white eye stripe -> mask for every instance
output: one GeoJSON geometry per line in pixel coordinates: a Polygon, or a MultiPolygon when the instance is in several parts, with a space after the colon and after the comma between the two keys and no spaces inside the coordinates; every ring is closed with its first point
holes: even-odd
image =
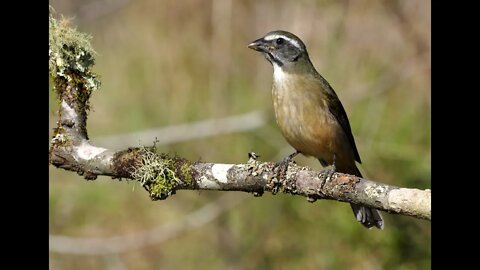
{"type": "Polygon", "coordinates": [[[301,47],[297,40],[289,38],[283,35],[273,34],[271,35],[265,36],[264,39],[268,41],[275,40],[273,39],[281,38],[286,40],[296,47],[300,49],[301,49],[301,47]]]}

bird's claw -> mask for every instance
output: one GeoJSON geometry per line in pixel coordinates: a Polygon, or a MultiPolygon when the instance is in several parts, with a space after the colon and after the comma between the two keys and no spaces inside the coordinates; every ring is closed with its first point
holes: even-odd
{"type": "Polygon", "coordinates": [[[295,152],[287,156],[280,161],[278,162],[276,162],[275,167],[279,169],[278,170],[279,179],[284,179],[286,175],[286,173],[288,169],[289,164],[295,156],[299,154],[299,151],[295,151],[295,152]]]}
{"type": "Polygon", "coordinates": [[[333,159],[333,163],[330,169],[326,170],[327,175],[326,176],[325,178],[322,178],[322,182],[320,186],[320,190],[322,190],[325,184],[325,183],[330,182],[331,178],[336,171],[336,156],[334,153],[333,159]]]}

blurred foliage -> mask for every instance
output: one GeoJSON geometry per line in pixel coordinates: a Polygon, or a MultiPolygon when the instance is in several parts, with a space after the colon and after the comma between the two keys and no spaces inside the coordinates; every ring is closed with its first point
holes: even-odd
{"type": "MultiPolygon", "coordinates": [[[[93,94],[88,122],[89,138],[237,114],[265,108],[272,116],[270,91],[272,68],[266,60],[245,46],[270,30],[285,29],[304,39],[314,64],[333,86],[346,108],[363,162],[361,169],[366,177],[398,186],[425,188],[431,187],[430,152],[430,9],[430,1],[277,1],[188,0],[178,1],[66,1],[50,0],[57,13],[69,17],[78,30],[91,35],[93,48],[98,52],[94,69],[102,81],[102,88],[93,94]]],[[[231,194],[246,197],[244,202],[203,227],[186,231],[170,240],[116,256],[82,256],[50,252],[50,269],[105,269],[112,266],[112,260],[129,269],[429,269],[431,254],[431,222],[385,213],[385,231],[366,230],[354,219],[349,205],[325,200],[312,204],[299,197],[267,194],[258,199],[248,194],[231,194]]],[[[138,183],[114,180],[104,177],[86,183],[79,175],[50,167],[50,233],[80,237],[105,237],[143,231],[177,220],[221,195],[217,192],[182,191],[165,201],[152,202],[138,183]]],[[[158,150],[194,160],[228,163],[245,163],[249,151],[256,151],[264,161],[277,161],[292,150],[281,136],[272,117],[268,126],[247,132],[219,136],[168,145],[157,145],[158,150]]],[[[50,131],[55,126],[58,104],[50,91],[50,131]]],[[[313,158],[297,157],[297,163],[318,169],[322,168],[313,158]]],[[[139,144],[153,144],[153,139],[139,144]]]]}

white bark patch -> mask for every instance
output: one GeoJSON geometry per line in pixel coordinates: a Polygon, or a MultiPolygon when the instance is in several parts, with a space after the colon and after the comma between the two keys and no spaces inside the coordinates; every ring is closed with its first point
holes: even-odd
{"type": "Polygon", "coordinates": [[[63,114],[67,113],[64,116],[64,118],[69,119],[73,119],[77,117],[77,115],[73,108],[68,105],[65,101],[66,100],[62,100],[62,101],[61,105],[64,110],[63,114]]]}
{"type": "Polygon", "coordinates": [[[216,182],[209,179],[205,176],[202,176],[197,183],[200,189],[218,190],[220,190],[220,185],[216,182]]]}
{"type": "Polygon", "coordinates": [[[99,147],[96,147],[91,145],[87,142],[86,141],[82,141],[81,145],[78,147],[77,154],[80,159],[86,160],[90,160],[97,156],[98,155],[106,151],[107,151],[107,149],[99,147]]]}
{"type": "Polygon", "coordinates": [[[415,212],[428,214],[430,217],[431,209],[431,191],[429,190],[408,189],[404,188],[401,188],[390,191],[388,199],[388,202],[391,208],[395,210],[408,209],[415,209],[415,212]]]}
{"type": "Polygon", "coordinates": [[[227,177],[228,171],[232,166],[235,166],[232,164],[214,164],[211,169],[213,177],[219,182],[223,183],[227,183],[228,181],[227,177]]]}

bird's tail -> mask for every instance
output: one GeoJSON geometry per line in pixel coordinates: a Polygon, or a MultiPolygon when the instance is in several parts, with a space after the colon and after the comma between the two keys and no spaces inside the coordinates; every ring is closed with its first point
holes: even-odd
{"type": "MultiPolygon", "coordinates": [[[[384,229],[384,222],[381,214],[378,210],[355,204],[351,204],[352,209],[356,218],[361,224],[367,228],[376,227],[380,229],[384,229]]],[[[362,175],[356,166],[355,167],[355,175],[359,177],[362,177],[362,175]]]]}

